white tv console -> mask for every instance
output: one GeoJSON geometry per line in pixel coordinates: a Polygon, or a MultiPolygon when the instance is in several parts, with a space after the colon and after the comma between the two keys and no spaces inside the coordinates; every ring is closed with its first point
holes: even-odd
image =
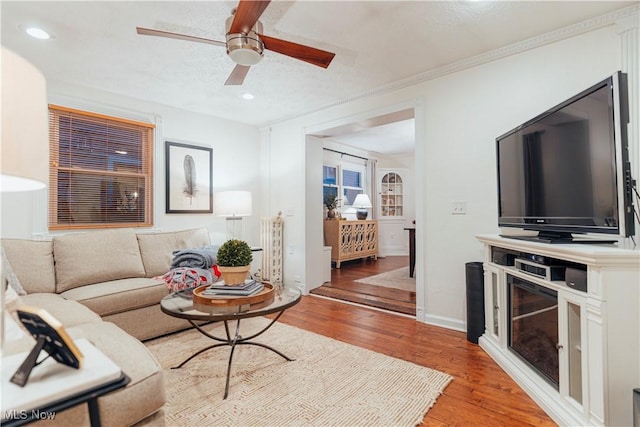
{"type": "Polygon", "coordinates": [[[613,245],[569,244],[549,244],[505,238],[495,235],[478,235],[477,239],[485,245],[484,268],[485,330],[478,343],[532,398],[559,425],[633,426],[633,389],[640,387],[640,251],[619,248],[613,245]],[[507,274],[514,276],[556,291],[558,298],[558,329],[559,385],[557,389],[542,377],[509,348],[507,274]],[[587,292],[569,288],[563,281],[551,281],[517,269],[512,264],[492,262],[492,248],[498,248],[576,263],[587,270],[587,292]]]}

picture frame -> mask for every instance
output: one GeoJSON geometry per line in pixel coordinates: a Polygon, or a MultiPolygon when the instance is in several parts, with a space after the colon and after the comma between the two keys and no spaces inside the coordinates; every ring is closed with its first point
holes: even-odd
{"type": "Polygon", "coordinates": [[[171,141],[165,141],[166,214],[176,214],[213,213],[213,177],[212,148],[171,141]]]}
{"type": "Polygon", "coordinates": [[[39,355],[43,350],[59,363],[78,369],[82,367],[84,356],[77,347],[60,322],[44,309],[28,306],[21,306],[16,313],[20,321],[33,337],[36,343],[16,372],[15,372],[9,381],[21,387],[25,386],[33,369],[45,359],[38,362],[39,355]]]}

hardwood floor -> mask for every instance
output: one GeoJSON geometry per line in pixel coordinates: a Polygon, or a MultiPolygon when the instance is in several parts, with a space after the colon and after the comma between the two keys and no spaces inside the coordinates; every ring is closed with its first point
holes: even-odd
{"type": "Polygon", "coordinates": [[[300,303],[287,310],[280,319],[281,322],[358,346],[444,372],[455,377],[426,415],[421,426],[554,426],[555,424],[489,356],[478,346],[467,341],[464,333],[424,324],[410,318],[313,296],[305,296],[300,303]]]}
{"type": "Polygon", "coordinates": [[[312,294],[347,301],[402,313],[415,316],[416,310],[416,296],[415,289],[413,292],[356,282],[355,280],[407,266],[409,262],[409,256],[392,256],[384,258],[355,260],[347,262],[343,262],[340,269],[333,268],[331,272],[331,282],[326,283],[322,286],[311,291],[312,294]]]}

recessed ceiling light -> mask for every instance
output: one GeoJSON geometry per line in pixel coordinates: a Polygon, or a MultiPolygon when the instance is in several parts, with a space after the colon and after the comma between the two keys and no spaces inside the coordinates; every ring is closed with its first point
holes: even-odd
{"type": "Polygon", "coordinates": [[[51,38],[50,34],[43,30],[43,29],[36,27],[29,27],[24,30],[29,34],[29,35],[35,38],[44,40],[49,39],[51,38]]]}
{"type": "Polygon", "coordinates": [[[242,98],[246,100],[251,100],[255,98],[255,96],[253,94],[249,93],[244,93],[243,95],[242,93],[242,98]]]}

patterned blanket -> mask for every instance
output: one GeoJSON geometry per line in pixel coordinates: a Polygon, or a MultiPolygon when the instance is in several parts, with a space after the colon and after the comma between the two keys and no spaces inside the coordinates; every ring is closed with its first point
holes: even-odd
{"type": "Polygon", "coordinates": [[[171,270],[160,277],[166,283],[168,288],[174,292],[216,282],[219,278],[219,272],[216,276],[217,271],[212,268],[207,269],[184,267],[178,267],[171,270]]]}

